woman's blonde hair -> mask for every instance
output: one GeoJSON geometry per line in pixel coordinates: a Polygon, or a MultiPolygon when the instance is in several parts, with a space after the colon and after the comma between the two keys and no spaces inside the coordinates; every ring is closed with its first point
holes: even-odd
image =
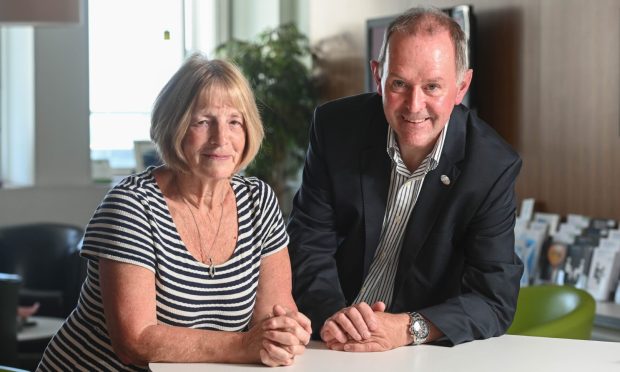
{"type": "Polygon", "coordinates": [[[209,100],[216,100],[226,102],[240,111],[245,123],[246,144],[240,162],[234,172],[245,168],[254,159],[260,148],[264,135],[264,131],[254,96],[248,82],[239,69],[233,63],[223,60],[215,59],[209,60],[204,55],[197,53],[189,57],[163,88],[156,99],[152,112],[150,134],[152,140],[155,144],[159,154],[164,163],[174,171],[189,172],[189,164],[182,150],[182,143],[189,127],[194,109],[200,97],[205,97],[209,100]]]}

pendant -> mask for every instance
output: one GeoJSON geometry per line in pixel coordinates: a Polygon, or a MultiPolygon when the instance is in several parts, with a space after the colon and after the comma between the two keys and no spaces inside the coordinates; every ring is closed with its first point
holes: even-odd
{"type": "Polygon", "coordinates": [[[213,264],[212,258],[209,257],[208,259],[209,261],[209,274],[211,278],[214,278],[216,272],[215,268],[213,264]]]}

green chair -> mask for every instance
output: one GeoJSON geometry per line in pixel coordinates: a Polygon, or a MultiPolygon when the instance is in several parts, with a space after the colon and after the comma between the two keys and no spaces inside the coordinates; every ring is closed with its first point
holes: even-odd
{"type": "Polygon", "coordinates": [[[591,295],[585,291],[567,286],[542,285],[521,288],[518,299],[516,312],[512,325],[508,330],[507,334],[560,338],[580,339],[589,340],[591,336],[595,311],[595,302],[591,295]]]}

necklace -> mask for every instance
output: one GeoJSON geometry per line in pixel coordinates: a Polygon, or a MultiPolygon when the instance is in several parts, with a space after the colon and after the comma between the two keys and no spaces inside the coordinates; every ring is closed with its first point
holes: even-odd
{"type": "MultiPolygon", "coordinates": [[[[214,278],[216,271],[212,258],[210,254],[220,230],[223,214],[223,206],[227,193],[228,189],[226,189],[220,207],[221,211],[219,220],[216,231],[210,246],[207,252],[206,251],[208,265],[205,261],[203,254],[203,239],[194,214],[187,199],[181,194],[181,197],[189,212],[192,217],[193,222],[199,237],[200,255],[201,261],[207,265],[210,278],[214,278]]],[[[209,220],[212,224],[212,220],[209,214],[207,213],[209,220]]],[[[178,190],[178,184],[177,187],[178,190]]]]}

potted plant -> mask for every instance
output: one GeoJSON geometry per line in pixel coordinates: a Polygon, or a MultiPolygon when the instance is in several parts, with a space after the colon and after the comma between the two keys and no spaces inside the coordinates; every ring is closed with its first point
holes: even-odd
{"type": "Polygon", "coordinates": [[[256,176],[270,184],[286,213],[290,197],[289,188],[290,180],[296,178],[304,158],[304,150],[307,145],[307,131],[312,112],[317,102],[315,84],[311,69],[304,61],[310,61],[311,53],[308,40],[297,28],[294,24],[286,24],[262,32],[254,42],[231,40],[217,47],[216,51],[217,55],[234,61],[240,68],[249,81],[253,89],[265,128],[265,139],[258,155],[245,171],[247,175],[256,176]]]}

